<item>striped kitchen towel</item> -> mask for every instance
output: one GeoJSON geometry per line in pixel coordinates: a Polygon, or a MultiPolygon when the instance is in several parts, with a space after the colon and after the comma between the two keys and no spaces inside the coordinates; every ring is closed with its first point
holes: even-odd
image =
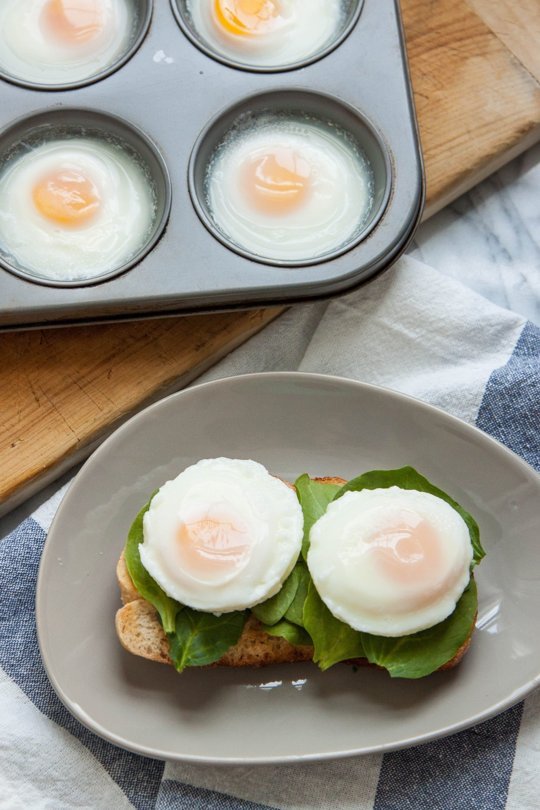
{"type": "MultiPolygon", "coordinates": [[[[0,543],[0,808],[52,808],[154,809],[193,808],[252,810],[256,808],[368,810],[537,810],[540,805],[540,691],[492,720],[451,737],[401,752],[301,765],[214,768],[197,765],[154,761],[123,751],[93,735],[72,718],[51,689],[41,663],[36,640],[34,603],[37,569],[48,526],[64,492],[60,492],[0,543]]],[[[336,301],[295,307],[205,375],[205,380],[251,371],[294,370],[334,374],[392,387],[446,409],[494,436],[539,470],[540,464],[540,330],[513,313],[497,307],[457,283],[412,260],[403,258],[392,270],[363,290],[336,301]]]]}

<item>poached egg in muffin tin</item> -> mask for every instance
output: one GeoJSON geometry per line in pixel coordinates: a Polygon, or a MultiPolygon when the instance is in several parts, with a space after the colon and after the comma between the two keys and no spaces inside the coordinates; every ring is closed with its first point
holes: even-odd
{"type": "Polygon", "coordinates": [[[473,551],[468,528],[460,514],[445,501],[426,492],[402,489],[395,486],[385,489],[350,491],[331,503],[325,513],[311,528],[307,563],[316,588],[321,598],[333,615],[356,630],[380,636],[398,637],[415,633],[440,623],[451,614],[469,582],[473,551]]]}
{"type": "Polygon", "coordinates": [[[373,172],[362,150],[351,135],[335,124],[300,114],[267,113],[242,116],[218,145],[206,169],[205,186],[207,208],[217,229],[235,245],[263,260],[282,262],[314,260],[338,249],[347,249],[361,231],[370,214],[373,203],[373,172]]]}
{"type": "Polygon", "coordinates": [[[276,67],[293,64],[315,55],[329,44],[339,35],[345,16],[342,0],[189,0],[187,7],[194,29],[206,44],[221,56],[255,67],[276,67]]]}
{"type": "Polygon", "coordinates": [[[143,529],[144,542],[139,545],[140,558],[144,567],[167,594],[181,603],[195,609],[218,614],[245,609],[261,602],[277,593],[294,566],[299,555],[303,536],[303,515],[295,493],[285,482],[274,477],[259,463],[249,460],[219,458],[203,460],[189,467],[174,479],[164,484],[153,498],[144,516],[143,529]]]}
{"type": "Polygon", "coordinates": [[[16,79],[44,85],[70,84],[90,78],[108,68],[127,51],[130,45],[135,25],[133,8],[127,0],[2,0],[0,7],[0,68],[16,79]]]}
{"type": "Polygon", "coordinates": [[[131,259],[144,245],[151,231],[156,216],[156,198],[152,182],[145,167],[125,145],[112,139],[76,135],[48,139],[7,160],[0,170],[0,247],[6,259],[14,262],[18,269],[40,278],[62,281],[75,281],[95,278],[113,271],[131,259]]]}

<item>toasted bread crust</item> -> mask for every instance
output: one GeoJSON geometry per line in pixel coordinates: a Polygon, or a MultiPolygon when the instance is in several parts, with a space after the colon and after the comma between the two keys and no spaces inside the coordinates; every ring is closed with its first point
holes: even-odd
{"type": "Polygon", "coordinates": [[[126,563],[124,550],[123,549],[117,564],[116,571],[117,580],[120,590],[121,600],[124,605],[130,602],[138,600],[144,601],[143,598],[136,589],[129,574],[126,563]]]}
{"type": "Polygon", "coordinates": [[[166,664],[172,664],[169,654],[169,643],[160,623],[155,608],[143,599],[137,599],[127,603],[117,611],[115,621],[116,630],[122,646],[129,652],[144,658],[166,664]]]}
{"type": "MultiPolygon", "coordinates": [[[[115,622],[117,634],[124,649],[133,654],[156,662],[173,665],[169,655],[169,642],[159,620],[157,612],[137,591],[127,569],[124,552],[122,551],[117,565],[116,572],[123,607],[117,611],[115,622]]],[[[279,637],[271,636],[262,630],[260,622],[252,615],[247,620],[239,641],[213,666],[242,667],[260,667],[275,664],[288,663],[313,660],[313,646],[296,646],[279,637]]],[[[476,620],[475,616],[468,637],[451,660],[442,665],[439,671],[448,670],[459,664],[470,646],[476,620]]],[[[313,480],[340,485],[344,485],[347,480],[337,477],[319,477],[313,480]]],[[[365,659],[355,659],[352,663],[358,666],[373,666],[365,659]]]]}

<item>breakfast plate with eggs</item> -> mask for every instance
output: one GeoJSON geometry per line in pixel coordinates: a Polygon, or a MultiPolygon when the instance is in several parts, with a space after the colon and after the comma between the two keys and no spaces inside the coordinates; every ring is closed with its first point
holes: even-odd
{"type": "Polygon", "coordinates": [[[535,628],[540,601],[536,514],[540,479],[528,465],[482,432],[433,407],[389,390],[344,379],[297,373],[271,373],[232,378],[196,386],[154,404],[119,428],[89,459],[66,494],[47,539],[39,571],[36,608],[39,646],[51,683],[72,714],[94,732],[127,749],[158,758],[222,764],[295,762],[391,750],[451,734],[488,718],[517,702],[540,681],[540,649],[535,628]]]}

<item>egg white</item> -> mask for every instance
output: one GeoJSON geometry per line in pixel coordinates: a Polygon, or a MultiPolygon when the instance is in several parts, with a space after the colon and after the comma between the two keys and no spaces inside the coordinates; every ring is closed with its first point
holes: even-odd
{"type": "Polygon", "coordinates": [[[45,0],[3,0],[0,4],[0,68],[19,80],[48,85],[79,82],[103,71],[123,55],[130,45],[135,24],[133,10],[128,0],[104,0],[105,24],[102,32],[96,37],[73,46],[64,46],[47,38],[40,26],[40,16],[45,0]]]}
{"type": "Polygon", "coordinates": [[[441,622],[453,612],[470,579],[470,569],[473,553],[469,532],[460,514],[444,501],[428,493],[392,488],[349,492],[330,504],[326,513],[312,526],[307,563],[317,591],[333,615],[356,630],[381,636],[398,637],[421,631],[441,622]],[[388,526],[388,520],[400,515],[401,510],[411,510],[422,517],[436,534],[439,559],[436,570],[429,570],[429,576],[413,581],[398,582],[379,566],[370,552],[370,542],[375,534],[388,526]]]}
{"type": "Polygon", "coordinates": [[[291,64],[312,56],[327,46],[340,32],[345,15],[342,0],[281,0],[283,23],[275,30],[253,36],[239,36],[224,30],[215,19],[213,9],[213,0],[189,0],[187,7],[192,20],[193,27],[207,44],[223,56],[233,60],[260,67],[275,67],[291,64]]]}
{"type": "Polygon", "coordinates": [[[197,610],[219,614],[252,607],[277,593],[294,566],[300,552],[303,534],[303,515],[295,492],[280,480],[270,475],[262,465],[250,460],[220,458],[203,460],[183,471],[179,476],[163,485],[153,498],[143,522],[144,541],[139,547],[142,564],[167,594],[181,603],[197,610]],[[207,578],[187,564],[178,542],[178,533],[182,526],[201,519],[206,516],[217,516],[240,527],[249,539],[249,552],[237,567],[207,578]]]}
{"type": "Polygon", "coordinates": [[[39,277],[63,281],[88,279],[110,272],[125,263],[142,247],[151,231],[156,211],[155,193],[146,170],[135,157],[118,143],[97,138],[75,137],[48,141],[9,161],[0,173],[0,247],[5,255],[15,261],[20,268],[39,277]],[[32,190],[42,176],[63,167],[74,167],[90,178],[99,190],[101,201],[100,209],[91,221],[79,227],[63,227],[41,215],[33,203],[32,190]]]}
{"type": "Polygon", "coordinates": [[[353,139],[338,127],[326,125],[314,119],[274,115],[269,113],[240,120],[219,146],[208,167],[205,186],[208,206],[215,224],[235,244],[262,258],[281,261],[305,260],[314,259],[341,247],[354,238],[369,215],[373,204],[373,172],[364,155],[353,139]],[[243,192],[241,181],[242,167],[251,156],[256,156],[268,148],[294,149],[312,169],[311,192],[306,202],[280,216],[271,216],[255,209],[243,192]]]}

